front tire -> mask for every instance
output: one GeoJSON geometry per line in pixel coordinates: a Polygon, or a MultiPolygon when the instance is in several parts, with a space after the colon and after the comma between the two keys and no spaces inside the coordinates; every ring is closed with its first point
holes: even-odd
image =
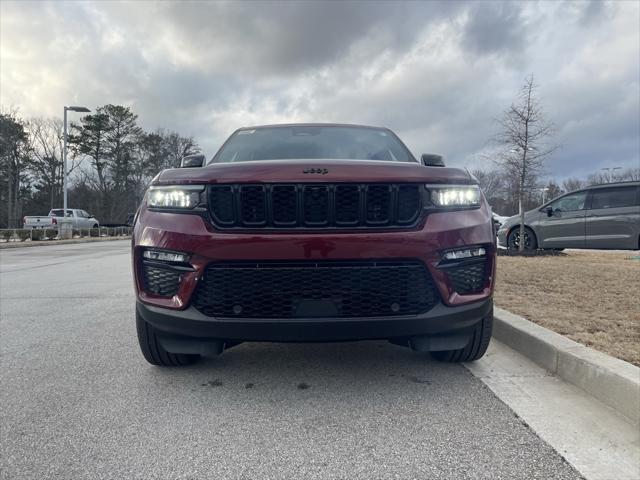
{"type": "Polygon", "coordinates": [[[200,355],[192,354],[178,354],[167,352],[162,346],[158,340],[156,330],[136,312],[136,320],[137,334],[140,348],[144,357],[150,364],[158,366],[184,366],[192,364],[199,360],[200,355]]]}
{"type": "MultiPolygon", "coordinates": [[[[508,249],[513,250],[519,250],[520,236],[520,227],[516,225],[509,233],[507,240],[507,245],[508,249]]],[[[534,232],[530,228],[526,227],[524,229],[524,250],[537,250],[537,240],[534,232]]]]}
{"type": "Polygon", "coordinates": [[[493,307],[490,312],[475,326],[472,337],[468,344],[462,349],[442,351],[431,352],[432,357],[439,361],[452,363],[457,362],[470,362],[480,359],[486,352],[491,338],[493,322],[493,307]]]}

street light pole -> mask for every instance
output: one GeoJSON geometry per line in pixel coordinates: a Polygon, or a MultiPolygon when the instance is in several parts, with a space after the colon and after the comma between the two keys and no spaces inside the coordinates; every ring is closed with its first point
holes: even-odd
{"type": "Polygon", "coordinates": [[[542,194],[542,203],[543,205],[546,201],[546,194],[549,189],[548,187],[544,187],[540,189],[540,190],[542,194]]]}
{"type": "Polygon", "coordinates": [[[90,112],[89,108],[78,106],[64,106],[64,117],[63,124],[64,122],[63,145],[63,214],[61,224],[61,238],[67,238],[69,231],[66,224],[67,206],[68,208],[67,200],[68,180],[67,157],[67,111],[82,112],[90,112]]]}
{"type": "Polygon", "coordinates": [[[67,207],[67,108],[68,107],[64,106],[64,126],[63,149],[63,217],[67,216],[66,215],[67,207]]]}

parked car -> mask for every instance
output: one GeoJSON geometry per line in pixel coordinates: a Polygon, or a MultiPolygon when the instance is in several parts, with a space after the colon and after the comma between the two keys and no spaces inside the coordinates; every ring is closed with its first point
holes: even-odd
{"type": "Polygon", "coordinates": [[[494,212],[492,212],[492,218],[496,233],[499,230],[503,223],[507,221],[509,217],[499,215],[494,212]]]}
{"type": "Polygon", "coordinates": [[[441,156],[424,154],[419,163],[395,134],[386,128],[325,124],[296,124],[242,128],[234,132],[205,167],[202,154],[183,158],[182,168],[165,170],[154,179],[142,204],[133,230],[132,257],[137,298],[136,317],[139,345],[148,363],[165,366],[190,364],[203,355],[222,353],[224,349],[245,341],[319,342],[382,339],[423,352],[428,351],[443,362],[473,361],[484,355],[491,336],[493,317],[492,293],[495,274],[495,237],[490,210],[474,178],[465,170],[444,167],[441,156]]]}
{"type": "MultiPolygon", "coordinates": [[[[27,229],[38,228],[58,228],[58,227],[63,216],[64,209],[54,209],[49,212],[48,216],[25,216],[23,219],[23,228],[27,229]]],[[[99,223],[97,219],[85,211],[78,209],[66,209],[66,219],[70,221],[73,228],[99,228],[99,223]]]]}
{"type": "MultiPolygon", "coordinates": [[[[640,181],[598,185],[568,193],[525,213],[525,249],[552,249],[575,248],[606,249],[640,249],[640,181]]],[[[520,240],[520,216],[509,217],[498,232],[498,240],[501,245],[514,249],[518,248],[520,240]]]]}

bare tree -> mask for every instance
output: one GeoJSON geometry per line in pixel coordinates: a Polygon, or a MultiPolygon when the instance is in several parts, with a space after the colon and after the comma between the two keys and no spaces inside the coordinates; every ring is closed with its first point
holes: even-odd
{"type": "Polygon", "coordinates": [[[167,157],[168,163],[163,168],[175,168],[180,166],[180,162],[183,156],[201,152],[197,143],[193,137],[184,137],[176,132],[167,132],[161,131],[159,132],[164,139],[168,153],[167,157]]]}
{"type": "Polygon", "coordinates": [[[541,188],[542,196],[542,204],[557,197],[564,193],[563,189],[553,180],[549,180],[549,181],[545,186],[541,188]]]}
{"type": "Polygon", "coordinates": [[[503,193],[505,185],[504,184],[504,179],[501,173],[496,170],[490,170],[474,169],[471,173],[478,181],[479,185],[487,199],[490,199],[500,197],[503,193]]]}
{"type": "MultiPolygon", "coordinates": [[[[58,118],[32,118],[25,124],[31,140],[31,153],[28,165],[28,169],[37,188],[43,190],[49,197],[49,208],[52,209],[56,207],[62,196],[63,180],[63,164],[62,160],[63,140],[63,121],[58,118]]],[[[74,155],[74,150],[70,150],[68,157],[70,161],[67,168],[69,173],[73,172],[78,165],[78,156],[74,155]]]]}
{"type": "Polygon", "coordinates": [[[618,176],[618,180],[623,181],[640,181],[640,167],[635,167],[637,168],[630,168],[623,170],[623,172],[618,176]]]}
{"type": "Polygon", "coordinates": [[[640,168],[630,168],[624,169],[621,167],[615,167],[613,168],[604,168],[597,172],[590,174],[587,178],[587,184],[591,185],[595,185],[615,182],[626,181],[640,180],[640,168]]]}
{"type": "Polygon", "coordinates": [[[533,74],[526,78],[515,102],[504,113],[499,122],[502,130],[495,136],[495,141],[501,148],[497,161],[516,189],[520,219],[520,229],[518,242],[519,252],[525,248],[524,205],[527,198],[531,196],[537,184],[537,179],[543,168],[545,160],[557,149],[558,145],[549,145],[548,141],[554,132],[553,125],[545,120],[543,111],[536,97],[537,86],[534,82],[533,74]]]}
{"type": "Polygon", "coordinates": [[[581,189],[582,188],[586,186],[586,182],[577,178],[568,178],[563,181],[562,186],[562,187],[565,192],[570,192],[581,189]]]}

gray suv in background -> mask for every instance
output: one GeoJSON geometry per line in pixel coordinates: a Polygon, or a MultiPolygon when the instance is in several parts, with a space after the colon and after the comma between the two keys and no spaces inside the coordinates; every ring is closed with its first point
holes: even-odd
{"type": "MultiPolygon", "coordinates": [[[[563,195],[535,209],[525,213],[525,248],[531,250],[539,248],[546,249],[581,248],[606,249],[640,249],[640,181],[629,182],[613,183],[593,186],[563,195]]],[[[501,246],[517,249],[520,241],[520,216],[513,216],[503,223],[498,232],[498,241],[501,246]]]]}

